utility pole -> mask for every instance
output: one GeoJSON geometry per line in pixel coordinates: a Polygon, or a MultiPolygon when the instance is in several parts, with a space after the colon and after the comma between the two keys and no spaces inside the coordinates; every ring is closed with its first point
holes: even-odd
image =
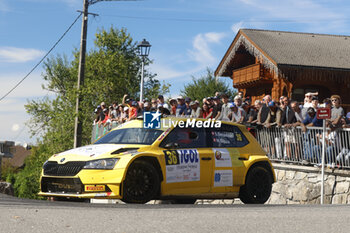
{"type": "Polygon", "coordinates": [[[81,109],[79,103],[80,105],[81,96],[79,92],[80,90],[80,86],[84,85],[85,65],[86,41],[87,35],[87,31],[88,11],[88,7],[89,3],[88,0],[84,0],[83,12],[82,25],[81,37],[80,52],[79,64],[78,75],[77,89],[78,91],[76,101],[75,115],[76,114],[75,120],[74,141],[74,148],[79,147],[81,146],[82,142],[82,122],[78,115],[81,109]]]}
{"type": "MultiPolygon", "coordinates": [[[[88,9],[89,5],[104,1],[139,1],[137,0],[84,0],[83,11],[81,38],[80,51],[79,65],[78,72],[77,93],[75,113],[76,115],[75,119],[74,140],[74,148],[79,147],[82,145],[82,122],[80,118],[79,117],[79,113],[81,109],[80,106],[81,96],[79,92],[80,92],[80,87],[84,85],[85,65],[86,42],[87,36],[87,29],[88,13],[89,15],[88,9]]],[[[92,14],[95,15],[96,17],[96,14],[92,14]]]]}

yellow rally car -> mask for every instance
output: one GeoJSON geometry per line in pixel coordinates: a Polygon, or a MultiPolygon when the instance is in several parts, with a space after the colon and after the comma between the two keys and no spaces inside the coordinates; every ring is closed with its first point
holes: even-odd
{"type": "Polygon", "coordinates": [[[170,200],[174,203],[193,203],[198,199],[224,199],[239,198],[245,203],[266,203],[271,193],[272,183],[276,180],[274,170],[265,152],[243,125],[210,120],[199,119],[163,118],[161,127],[157,129],[144,127],[144,120],[138,119],[125,123],[97,140],[94,144],[66,151],[52,156],[43,166],[41,180],[41,190],[39,195],[60,198],[108,198],[120,199],[127,203],[145,203],[153,199],[170,200]]]}

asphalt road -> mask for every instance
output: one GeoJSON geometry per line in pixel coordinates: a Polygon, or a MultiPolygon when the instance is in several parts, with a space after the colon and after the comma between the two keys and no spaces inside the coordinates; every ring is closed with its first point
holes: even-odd
{"type": "Polygon", "coordinates": [[[350,232],[350,206],[330,205],[321,206],[317,205],[242,205],[238,204],[228,205],[137,205],[115,204],[98,204],[63,202],[54,202],[20,199],[0,194],[0,233],[13,232],[103,232],[199,232],[270,232],[350,232]]]}

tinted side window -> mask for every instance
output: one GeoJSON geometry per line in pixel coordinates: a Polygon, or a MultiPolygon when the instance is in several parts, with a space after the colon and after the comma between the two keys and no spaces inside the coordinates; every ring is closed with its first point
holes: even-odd
{"type": "Polygon", "coordinates": [[[223,124],[222,123],[221,128],[215,128],[207,129],[208,133],[208,134],[211,138],[211,143],[212,143],[211,147],[242,147],[248,144],[249,143],[246,137],[245,136],[237,126],[223,124]]]}
{"type": "Polygon", "coordinates": [[[173,129],[167,137],[161,142],[160,147],[164,147],[167,144],[171,142],[176,143],[178,143],[180,149],[181,148],[199,148],[208,147],[206,141],[207,140],[206,135],[204,128],[182,128],[176,127],[178,128],[173,129]]]}

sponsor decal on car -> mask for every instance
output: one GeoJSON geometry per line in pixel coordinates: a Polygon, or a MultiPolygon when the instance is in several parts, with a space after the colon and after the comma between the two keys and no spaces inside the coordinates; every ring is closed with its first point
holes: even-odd
{"type": "Polygon", "coordinates": [[[85,192],[103,191],[105,191],[105,185],[85,185],[85,190],[84,188],[85,192]]]}
{"type": "Polygon", "coordinates": [[[197,149],[184,149],[182,150],[164,150],[166,166],[166,182],[169,183],[179,182],[196,181],[200,181],[200,165],[199,154],[197,149]]]}
{"type": "Polygon", "coordinates": [[[215,161],[215,167],[232,167],[232,162],[230,152],[226,149],[219,149],[213,148],[214,155],[215,161]]]}
{"type": "Polygon", "coordinates": [[[158,139],[158,141],[161,141],[167,134],[168,136],[168,134],[171,130],[171,128],[168,128],[167,130],[162,133],[158,139]]]}
{"type": "Polygon", "coordinates": [[[233,186],[233,175],[232,170],[215,170],[214,175],[214,187],[220,187],[229,186],[233,186]]]}

